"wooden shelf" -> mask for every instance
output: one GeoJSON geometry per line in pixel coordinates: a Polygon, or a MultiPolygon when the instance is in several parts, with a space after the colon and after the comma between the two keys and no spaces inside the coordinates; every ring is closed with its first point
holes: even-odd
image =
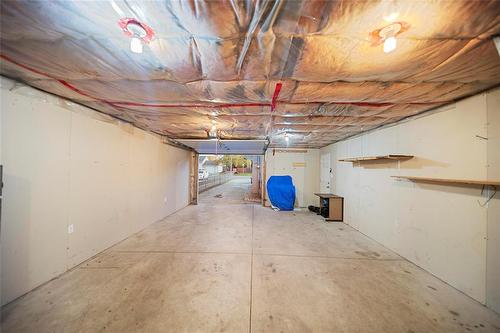
{"type": "Polygon", "coordinates": [[[433,178],[423,177],[403,176],[390,176],[393,178],[401,179],[405,179],[417,182],[422,182],[443,183],[456,184],[477,185],[500,186],[500,181],[481,180],[459,179],[453,179],[433,178]]]}
{"type": "Polygon", "coordinates": [[[388,154],[390,155],[374,156],[370,156],[362,157],[350,158],[340,159],[337,161],[346,162],[361,162],[365,161],[386,160],[406,160],[410,159],[414,157],[413,155],[408,155],[388,154]]]}

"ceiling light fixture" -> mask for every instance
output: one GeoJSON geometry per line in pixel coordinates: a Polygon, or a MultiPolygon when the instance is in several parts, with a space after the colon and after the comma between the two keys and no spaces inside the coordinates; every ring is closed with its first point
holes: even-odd
{"type": "Polygon", "coordinates": [[[379,34],[380,38],[384,41],[383,45],[383,49],[386,54],[395,50],[397,46],[397,42],[395,37],[401,29],[401,24],[397,23],[393,23],[381,29],[378,34],[379,34]]]}
{"type": "Polygon", "coordinates": [[[209,137],[212,138],[217,138],[217,128],[215,124],[213,125],[212,125],[210,130],[208,132],[209,137]]]}
{"type": "Polygon", "coordinates": [[[154,31],[150,27],[143,23],[135,19],[131,18],[121,18],[118,23],[121,28],[126,35],[131,38],[130,45],[130,50],[135,53],[143,53],[143,44],[148,44],[152,39],[154,35],[154,31]]]}
{"type": "Polygon", "coordinates": [[[133,35],[131,38],[130,46],[130,50],[135,53],[142,53],[143,49],[142,40],[147,34],[146,30],[140,25],[135,23],[129,23],[127,27],[129,31],[131,31],[133,35]]]}
{"type": "Polygon", "coordinates": [[[383,43],[383,50],[385,53],[389,53],[395,50],[397,46],[397,41],[396,37],[403,32],[409,29],[409,24],[402,22],[394,22],[380,29],[378,29],[370,33],[370,35],[372,42],[372,46],[377,46],[383,43]]]}

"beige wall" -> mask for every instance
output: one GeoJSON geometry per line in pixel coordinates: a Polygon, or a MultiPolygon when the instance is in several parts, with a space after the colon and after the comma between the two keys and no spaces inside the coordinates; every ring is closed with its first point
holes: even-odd
{"type": "Polygon", "coordinates": [[[187,205],[189,197],[189,166],[190,152],[162,144],[161,138],[47,94],[22,86],[13,89],[13,81],[1,78],[1,147],[5,181],[1,233],[1,275],[2,304],[10,301],[152,223],[187,205]],[[68,225],[73,225],[75,232],[68,234],[68,225]]]}
{"type": "MultiPolygon", "coordinates": [[[[489,203],[487,211],[487,251],[486,304],[500,313],[500,193],[497,193],[489,203]]],[[[500,90],[497,90],[493,93],[486,94],[488,125],[487,138],[488,136],[487,161],[488,168],[487,173],[488,179],[493,179],[500,180],[500,90]]],[[[496,189],[500,192],[500,188],[496,189]]]]}
{"type": "MultiPolygon", "coordinates": [[[[292,150],[287,151],[282,149],[275,149],[274,154],[272,149],[268,149],[266,153],[266,184],[270,176],[275,175],[291,175],[296,189],[296,207],[306,207],[309,205],[319,205],[319,199],[312,194],[319,191],[319,151],[316,149],[310,149],[303,152],[295,152],[292,150]]],[[[267,203],[270,204],[269,199],[266,192],[267,203]]]]}
{"type": "Polygon", "coordinates": [[[480,187],[457,186],[440,184],[428,184],[393,180],[390,175],[404,175],[449,178],[482,179],[500,179],[498,154],[498,134],[500,126],[487,123],[493,116],[487,107],[487,100],[496,107],[495,116],[498,123],[498,102],[499,90],[493,93],[478,95],[441,109],[426,116],[340,142],[321,149],[320,153],[331,152],[333,175],[333,192],[345,197],[345,222],[481,302],[494,298],[498,302],[498,237],[499,219],[498,196],[490,203],[489,208],[479,206],[485,199],[480,187]],[[402,162],[367,163],[360,166],[338,161],[339,158],[388,154],[415,154],[414,159],[402,162]],[[486,287],[486,271],[491,268],[496,270],[496,275],[491,274],[488,291],[486,287]],[[490,230],[497,238],[487,243],[487,219],[490,230]],[[489,141],[476,136],[496,136],[497,140],[489,141]],[[488,266],[486,259],[488,247],[490,260],[488,266]],[[492,150],[496,152],[494,162],[492,150]],[[494,288],[496,297],[491,293],[494,288]]]}

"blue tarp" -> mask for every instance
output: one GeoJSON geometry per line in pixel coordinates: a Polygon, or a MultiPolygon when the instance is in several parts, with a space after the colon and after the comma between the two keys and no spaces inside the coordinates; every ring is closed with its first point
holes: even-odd
{"type": "Polygon", "coordinates": [[[281,210],[288,211],[292,211],[294,207],[295,199],[295,187],[293,184],[291,176],[271,176],[267,183],[267,189],[268,195],[272,205],[279,208],[281,210]]]}

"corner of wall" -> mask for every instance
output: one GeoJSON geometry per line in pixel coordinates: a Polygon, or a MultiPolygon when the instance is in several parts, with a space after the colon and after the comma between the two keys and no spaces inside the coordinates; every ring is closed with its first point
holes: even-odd
{"type": "MultiPolygon", "coordinates": [[[[487,116],[486,103],[487,99],[498,108],[498,99],[491,100],[492,96],[500,95],[498,91],[477,95],[456,103],[452,107],[446,106],[426,115],[323,147],[322,152],[330,151],[334,176],[333,191],[345,198],[345,222],[482,303],[492,304],[491,291],[500,289],[498,279],[500,266],[498,258],[491,258],[487,268],[495,273],[489,273],[490,285],[499,286],[486,288],[486,210],[480,207],[476,201],[483,199],[478,188],[417,183],[392,180],[391,175],[423,176],[440,178],[461,178],[482,179],[486,178],[486,166],[492,158],[489,152],[487,161],[487,144],[480,136],[488,136],[488,149],[496,149],[500,145],[490,140],[491,134],[486,135],[487,116]],[[403,153],[415,155],[414,159],[397,164],[385,163],[378,165],[357,166],[336,161],[340,158],[373,155],[383,155],[389,153],[403,153]]],[[[493,202],[488,209],[488,253],[499,253],[498,243],[490,241],[493,236],[500,238],[496,223],[492,228],[491,215],[493,202]]],[[[500,134],[499,127],[495,125],[492,130],[500,134]]]]}

